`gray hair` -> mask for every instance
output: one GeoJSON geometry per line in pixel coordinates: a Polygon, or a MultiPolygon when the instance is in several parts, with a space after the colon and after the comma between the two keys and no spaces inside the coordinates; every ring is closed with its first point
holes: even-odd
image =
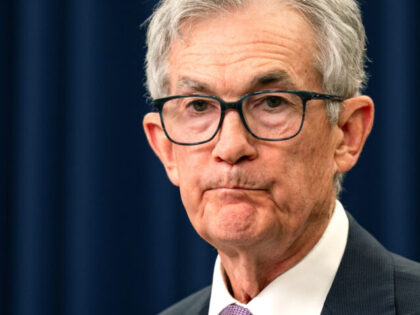
{"type": "MultiPolygon", "coordinates": [[[[367,80],[365,69],[366,55],[366,37],[357,0],[279,0],[279,2],[289,5],[299,11],[306,19],[312,27],[317,35],[317,43],[314,68],[321,74],[324,93],[339,95],[345,98],[349,98],[360,94],[367,80]]],[[[147,50],[146,61],[147,87],[152,98],[157,98],[167,96],[169,92],[168,56],[173,41],[181,35],[180,28],[186,21],[244,7],[251,1],[258,0],[161,0],[157,8],[151,17],[147,35],[147,50]]],[[[337,123],[341,104],[336,102],[326,102],[326,110],[331,124],[337,123]]],[[[337,194],[341,191],[343,175],[337,173],[333,179],[337,194]]]]}

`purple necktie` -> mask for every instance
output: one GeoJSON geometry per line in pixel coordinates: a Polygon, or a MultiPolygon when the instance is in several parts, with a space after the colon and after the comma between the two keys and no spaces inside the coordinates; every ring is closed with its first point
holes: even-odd
{"type": "Polygon", "coordinates": [[[219,315],[252,315],[252,313],[247,309],[236,304],[233,304],[229,305],[222,310],[219,315]]]}

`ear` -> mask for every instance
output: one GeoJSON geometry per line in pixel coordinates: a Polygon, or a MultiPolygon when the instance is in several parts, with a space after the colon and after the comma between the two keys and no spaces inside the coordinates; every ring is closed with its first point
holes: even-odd
{"type": "Polygon", "coordinates": [[[179,185],[178,170],[174,153],[173,149],[174,145],[166,136],[162,127],[159,115],[158,113],[149,113],[144,116],[143,122],[143,127],[149,144],[155,153],[160,159],[164,166],[168,176],[172,183],[177,186],[179,185]]]}
{"type": "Polygon", "coordinates": [[[366,140],[372,128],[374,115],[374,107],[372,99],[367,96],[358,96],[344,101],[339,115],[338,126],[341,131],[341,138],[337,146],[335,153],[335,159],[338,173],[344,173],[351,169],[356,163],[360,155],[366,140]]]}

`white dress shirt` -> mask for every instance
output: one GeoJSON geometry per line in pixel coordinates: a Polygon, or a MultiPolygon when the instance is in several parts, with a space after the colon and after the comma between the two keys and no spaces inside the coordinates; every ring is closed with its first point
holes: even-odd
{"type": "Polygon", "coordinates": [[[332,217],[323,235],[311,251],[295,266],[279,276],[274,280],[246,305],[239,302],[232,297],[225,285],[220,257],[218,256],[215,264],[209,310],[209,315],[217,315],[228,305],[234,303],[246,307],[255,315],[297,315],[316,315],[320,314],[344,253],[347,241],[349,221],[341,204],[337,199],[332,217]]]}

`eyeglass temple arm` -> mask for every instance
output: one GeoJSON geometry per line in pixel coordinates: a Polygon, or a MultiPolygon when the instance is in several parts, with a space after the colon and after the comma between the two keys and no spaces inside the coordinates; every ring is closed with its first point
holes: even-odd
{"type": "Polygon", "coordinates": [[[319,99],[333,101],[344,101],[345,99],[346,98],[335,95],[321,94],[319,94],[315,93],[313,94],[312,94],[310,99],[319,99]]]}

